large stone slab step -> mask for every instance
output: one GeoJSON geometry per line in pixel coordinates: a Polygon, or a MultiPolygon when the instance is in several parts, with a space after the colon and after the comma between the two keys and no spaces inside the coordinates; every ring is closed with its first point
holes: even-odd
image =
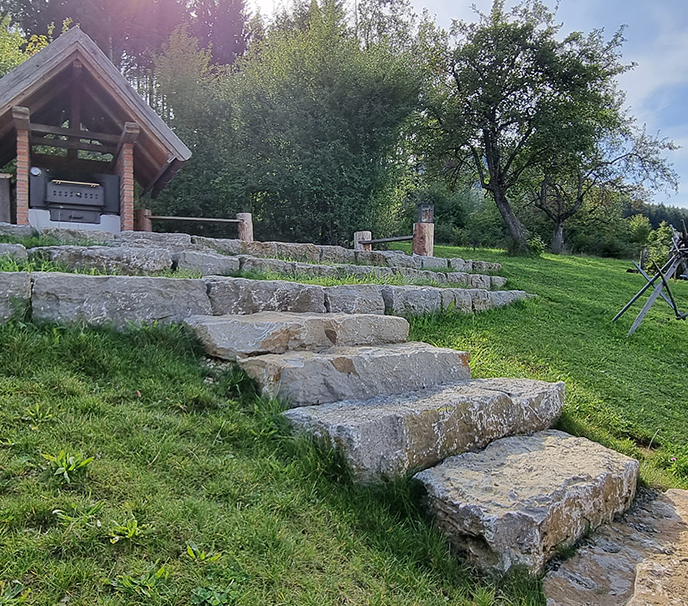
{"type": "Polygon", "coordinates": [[[247,374],[257,381],[265,395],[278,397],[291,407],[315,405],[350,399],[363,400],[378,396],[394,395],[469,379],[468,353],[449,349],[437,348],[427,344],[411,342],[391,345],[356,347],[338,347],[326,352],[294,351],[279,355],[273,354],[242,359],[238,361],[247,374]]]}
{"type": "Polygon", "coordinates": [[[536,575],[561,546],[571,546],[586,533],[607,522],[628,508],[634,496],[639,462],[584,438],[577,438],[556,430],[547,430],[531,436],[514,436],[495,441],[482,451],[450,457],[437,466],[413,476],[425,486],[428,508],[435,516],[438,525],[458,547],[466,551],[471,561],[479,568],[506,571],[516,564],[536,575]]]}
{"type": "Polygon", "coordinates": [[[587,539],[576,554],[550,570],[544,578],[543,587],[548,606],[576,606],[586,604],[601,606],[683,606],[688,603],[688,491],[673,489],[659,495],[644,490],[623,517],[601,527],[587,539]]]}
{"type": "Polygon", "coordinates": [[[185,325],[193,331],[200,340],[209,355],[233,361],[240,357],[268,354],[280,354],[294,350],[322,351],[337,346],[377,345],[406,342],[410,326],[404,318],[366,314],[353,315],[342,313],[318,314],[310,313],[262,312],[250,315],[192,316],[185,321],[185,325]]]}
{"type": "Polygon", "coordinates": [[[297,432],[306,433],[328,441],[344,455],[357,481],[365,484],[427,468],[450,456],[484,447],[493,440],[518,433],[531,433],[548,428],[559,416],[564,403],[564,384],[520,379],[482,379],[462,382],[448,386],[397,396],[379,397],[364,402],[350,401],[292,409],[284,414],[297,432]]]}

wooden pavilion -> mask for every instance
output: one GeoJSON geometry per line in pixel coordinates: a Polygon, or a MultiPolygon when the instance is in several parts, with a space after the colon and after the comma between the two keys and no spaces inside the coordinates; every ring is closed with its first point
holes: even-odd
{"type": "Polygon", "coordinates": [[[0,79],[0,167],[17,157],[16,199],[13,221],[19,224],[29,224],[37,228],[68,225],[116,232],[134,229],[134,181],[138,182],[143,194],[150,192],[154,198],[191,156],[191,152],[154,111],[133,89],[119,71],[89,37],[78,28],[73,28],[0,79]]]}

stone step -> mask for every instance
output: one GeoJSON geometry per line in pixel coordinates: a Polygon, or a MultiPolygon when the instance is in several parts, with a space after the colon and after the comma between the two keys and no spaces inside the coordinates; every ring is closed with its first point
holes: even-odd
{"type": "Polygon", "coordinates": [[[185,325],[195,333],[209,355],[232,361],[240,357],[268,354],[281,354],[287,351],[297,350],[322,351],[337,346],[377,345],[406,342],[410,326],[404,318],[366,314],[353,315],[342,313],[319,314],[311,313],[263,312],[249,315],[193,316],[185,320],[185,325]]]}
{"type": "Polygon", "coordinates": [[[564,384],[520,379],[482,379],[462,382],[448,386],[397,396],[375,398],[364,402],[351,401],[297,408],[287,411],[285,415],[297,432],[310,434],[328,441],[344,455],[357,481],[367,484],[387,478],[402,476],[410,471],[428,468],[449,456],[484,447],[493,440],[518,433],[530,433],[548,428],[559,417],[564,401],[564,384]]]}
{"type": "Polygon", "coordinates": [[[688,491],[673,489],[663,494],[648,490],[641,491],[628,512],[623,517],[601,527],[587,539],[576,554],[551,569],[544,578],[543,587],[548,606],[575,606],[585,604],[600,606],[649,605],[682,606],[688,603],[688,500],[688,491]]]}
{"type": "Polygon", "coordinates": [[[427,344],[411,342],[391,345],[356,347],[337,347],[323,353],[304,351],[288,352],[280,355],[272,354],[242,359],[238,361],[247,374],[257,381],[265,395],[277,397],[291,407],[316,405],[350,399],[365,400],[377,396],[394,395],[469,379],[468,353],[449,349],[437,348],[427,344]]]}
{"type": "Polygon", "coordinates": [[[634,496],[638,470],[637,461],[584,438],[577,438],[556,430],[546,430],[530,436],[507,437],[494,442],[481,452],[458,455],[413,476],[425,486],[428,508],[435,516],[438,525],[460,549],[464,550],[473,564],[485,570],[505,571],[514,566],[522,566],[537,575],[560,547],[572,545],[584,535],[628,508],[634,496]]]}

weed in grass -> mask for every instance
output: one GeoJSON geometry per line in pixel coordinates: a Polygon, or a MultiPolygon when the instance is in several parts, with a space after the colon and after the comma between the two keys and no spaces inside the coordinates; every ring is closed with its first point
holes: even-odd
{"type": "Polygon", "coordinates": [[[113,520],[108,535],[110,538],[110,543],[115,544],[119,543],[121,541],[129,543],[136,543],[150,528],[150,526],[146,524],[139,524],[136,518],[132,516],[123,523],[113,520]]]}
{"type": "Polygon", "coordinates": [[[224,587],[213,586],[205,587],[198,587],[193,589],[191,593],[190,603],[195,606],[227,606],[234,603],[240,594],[236,587],[234,587],[234,579],[228,586],[224,587]]]}
{"type": "Polygon", "coordinates": [[[0,581],[0,606],[12,606],[24,603],[30,598],[31,589],[25,587],[19,580],[15,580],[8,582],[0,581]]]}
{"type": "Polygon", "coordinates": [[[51,408],[38,402],[25,408],[22,420],[27,421],[31,424],[30,426],[32,430],[37,430],[39,425],[39,424],[48,422],[53,420],[53,414],[51,408]]]}
{"type": "Polygon", "coordinates": [[[49,462],[49,468],[52,473],[52,477],[59,480],[64,483],[69,484],[73,482],[83,480],[86,476],[88,466],[93,462],[94,457],[85,458],[80,454],[71,454],[63,449],[58,455],[54,455],[43,453],[41,456],[49,462]]]}
{"type": "Polygon", "coordinates": [[[222,553],[214,551],[214,545],[207,551],[198,547],[194,542],[188,542],[186,548],[186,550],[188,557],[197,562],[204,563],[210,563],[215,562],[222,557],[222,553]]]}
{"type": "Polygon", "coordinates": [[[124,596],[139,598],[153,598],[160,597],[162,593],[166,593],[167,587],[166,582],[169,576],[169,572],[166,568],[164,564],[158,567],[157,561],[140,575],[126,574],[120,575],[113,579],[106,582],[124,596]]]}
{"type": "Polygon", "coordinates": [[[81,507],[77,505],[73,506],[70,512],[59,509],[52,510],[54,514],[62,525],[66,527],[65,533],[73,533],[79,536],[79,531],[83,529],[97,528],[101,528],[102,524],[98,515],[105,505],[104,500],[85,507],[81,507]]]}

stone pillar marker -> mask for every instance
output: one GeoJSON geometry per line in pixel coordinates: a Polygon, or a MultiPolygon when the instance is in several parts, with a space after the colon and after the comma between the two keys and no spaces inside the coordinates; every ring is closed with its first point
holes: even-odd
{"type": "Polygon", "coordinates": [[[30,124],[30,113],[28,108],[16,106],[11,109],[17,134],[17,173],[16,196],[16,223],[19,225],[28,225],[29,197],[29,185],[30,155],[31,151],[29,138],[30,124]]]}
{"type": "Polygon", "coordinates": [[[413,229],[413,247],[412,245],[413,254],[423,256],[433,257],[434,248],[434,223],[415,223],[413,229]]]}
{"type": "Polygon", "coordinates": [[[247,242],[253,242],[253,228],[252,217],[251,213],[237,213],[236,218],[240,221],[238,224],[238,232],[239,240],[247,242]]]}
{"type": "Polygon", "coordinates": [[[11,210],[10,187],[10,181],[11,175],[7,173],[0,173],[0,223],[11,223],[11,210]]]}
{"type": "Polygon", "coordinates": [[[372,240],[372,231],[359,231],[354,233],[354,238],[353,236],[354,244],[354,250],[361,250],[368,251],[372,250],[372,244],[361,244],[362,241],[372,240]]]}

